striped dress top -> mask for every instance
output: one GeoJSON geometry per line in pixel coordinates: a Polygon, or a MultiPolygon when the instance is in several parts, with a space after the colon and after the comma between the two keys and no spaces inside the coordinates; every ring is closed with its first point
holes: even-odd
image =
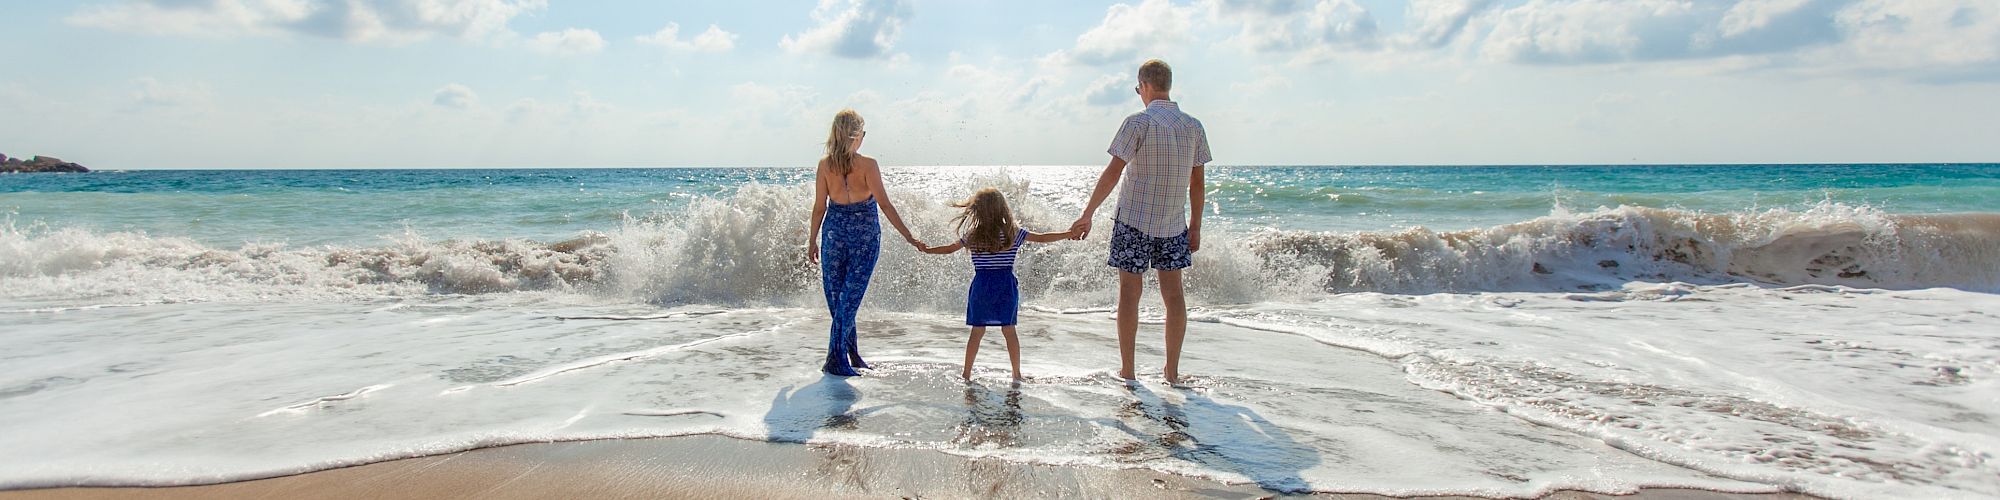
{"type": "Polygon", "coordinates": [[[1014,240],[1013,245],[1006,250],[998,252],[986,252],[970,251],[975,270],[1012,270],[1019,249],[1025,241],[1028,233],[1027,229],[1020,229],[1014,240]]]}

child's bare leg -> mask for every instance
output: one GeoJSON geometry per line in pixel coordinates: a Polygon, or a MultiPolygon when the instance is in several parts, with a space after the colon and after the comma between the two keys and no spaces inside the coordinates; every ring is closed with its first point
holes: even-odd
{"type": "Polygon", "coordinates": [[[1187,326],[1187,312],[1185,302],[1181,270],[1159,271],[1159,279],[1165,314],[1165,333],[1166,355],[1164,374],[1167,381],[1171,384],[1179,384],[1178,363],[1187,326]]]}
{"type": "Polygon", "coordinates": [[[1121,361],[1120,377],[1127,380],[1134,380],[1134,353],[1138,321],[1138,308],[1143,289],[1143,275],[1121,270],[1117,313],[1116,318],[1121,361]]]}
{"type": "Polygon", "coordinates": [[[985,332],[985,327],[972,327],[965,350],[964,366],[961,375],[962,379],[969,380],[971,376],[973,366],[983,335],[985,332]]]}
{"type": "Polygon", "coordinates": [[[1020,350],[1015,327],[1010,325],[1001,327],[1008,352],[1014,380],[1018,381],[1023,379],[1020,364],[1020,350]]]}

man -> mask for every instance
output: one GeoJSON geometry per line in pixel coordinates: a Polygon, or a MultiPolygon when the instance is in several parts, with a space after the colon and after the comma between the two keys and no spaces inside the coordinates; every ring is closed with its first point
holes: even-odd
{"type": "Polygon", "coordinates": [[[1180,384],[1178,365],[1187,318],[1181,269],[1191,266],[1191,254],[1199,249],[1204,189],[1203,166],[1212,159],[1201,122],[1181,111],[1169,95],[1172,84],[1171,68],[1164,62],[1154,58],[1140,65],[1136,90],[1146,108],[1127,117],[1108,150],[1112,158],[1100,177],[1080,218],[1071,226],[1079,239],[1088,235],[1094,212],[1109,195],[1115,182],[1121,184],[1108,265],[1120,269],[1117,322],[1121,359],[1120,378],[1134,380],[1134,346],[1137,330],[1137,311],[1147,269],[1157,270],[1166,319],[1165,332],[1166,356],[1164,375],[1169,384],[1180,384]]]}

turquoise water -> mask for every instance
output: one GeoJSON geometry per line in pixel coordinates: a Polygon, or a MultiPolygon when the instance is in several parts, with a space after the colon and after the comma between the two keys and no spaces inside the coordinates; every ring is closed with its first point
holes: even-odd
{"type": "MultiPolygon", "coordinates": [[[[731,197],[743,184],[800,185],[811,173],[803,169],[658,168],[654,169],[293,170],[131,171],[70,175],[0,175],[0,209],[23,228],[34,224],[190,238],[208,245],[234,246],[247,242],[281,242],[296,245],[367,245],[410,232],[434,239],[524,239],[551,241],[614,228],[629,218],[669,217],[697,199],[731,197]]],[[[1292,167],[1219,167],[1208,173],[1211,221],[1236,229],[1271,228],[1314,231],[1384,231],[1420,226],[1436,230],[1461,230],[1523,221],[1546,215],[1557,205],[1578,210],[1627,205],[1717,213],[1805,207],[1831,202],[1902,214],[2000,212],[2000,164],[1942,165],[1292,167]]],[[[1074,213],[1098,172],[1096,167],[891,167],[885,181],[908,203],[944,202],[1001,178],[1028,183],[1030,194],[1052,211],[1074,213]]]]}

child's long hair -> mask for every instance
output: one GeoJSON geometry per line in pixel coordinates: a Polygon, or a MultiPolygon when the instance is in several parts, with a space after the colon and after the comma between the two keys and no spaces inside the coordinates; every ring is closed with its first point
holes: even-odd
{"type": "Polygon", "coordinates": [[[966,248],[976,252],[1001,252],[1012,248],[1018,232],[1018,227],[1010,208],[1003,194],[995,188],[988,187],[979,190],[966,200],[951,205],[964,210],[953,221],[966,248]]]}
{"type": "Polygon", "coordinates": [[[862,117],[853,109],[843,109],[835,115],[826,144],[826,161],[834,174],[844,177],[852,171],[853,141],[861,135],[864,125],[862,117]]]}

